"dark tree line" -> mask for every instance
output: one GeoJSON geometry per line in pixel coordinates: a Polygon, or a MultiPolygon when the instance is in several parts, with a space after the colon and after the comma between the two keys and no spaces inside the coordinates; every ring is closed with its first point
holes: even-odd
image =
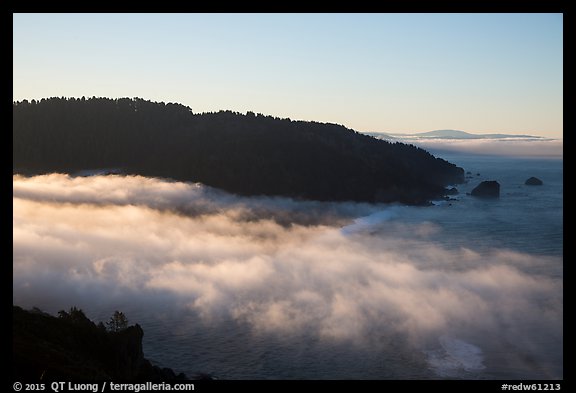
{"type": "Polygon", "coordinates": [[[420,203],[443,194],[445,185],[462,182],[464,177],[462,169],[415,146],[378,140],[338,125],[314,122],[294,121],[249,112],[245,115],[230,111],[196,114],[188,107],[179,104],[124,98],[82,98],[55,98],[13,102],[13,173],[33,174],[57,171],[71,173],[85,169],[114,168],[127,173],[170,178],[178,180],[199,182],[242,195],[278,195],[317,200],[340,200],[420,203]]]}

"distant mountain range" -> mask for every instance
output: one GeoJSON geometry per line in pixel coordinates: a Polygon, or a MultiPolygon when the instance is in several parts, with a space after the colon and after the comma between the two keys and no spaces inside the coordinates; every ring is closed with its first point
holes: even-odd
{"type": "Polygon", "coordinates": [[[474,134],[458,130],[435,130],[427,132],[407,134],[397,133],[366,133],[369,135],[379,138],[402,139],[424,138],[437,139],[499,139],[516,138],[543,139],[542,137],[530,135],[504,134],[474,134]]]}

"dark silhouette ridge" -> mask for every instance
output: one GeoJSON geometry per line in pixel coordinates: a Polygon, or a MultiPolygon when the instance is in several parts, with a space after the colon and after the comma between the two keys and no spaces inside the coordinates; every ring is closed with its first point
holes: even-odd
{"type": "Polygon", "coordinates": [[[74,308],[68,313],[61,311],[58,318],[38,310],[28,311],[13,305],[13,376],[15,380],[29,381],[78,380],[153,381],[182,380],[187,378],[184,374],[176,375],[171,369],[154,366],[144,357],[142,346],[143,330],[138,324],[115,331],[106,330],[103,324],[96,325],[86,317],[81,310],[74,308]]]}
{"type": "Polygon", "coordinates": [[[249,112],[245,115],[229,111],[213,113],[193,114],[191,109],[184,105],[125,98],[82,98],[54,98],[13,103],[13,172],[27,175],[54,172],[74,173],[82,170],[108,168],[126,173],[202,183],[241,195],[273,195],[315,200],[420,203],[445,195],[445,185],[464,182],[462,169],[415,146],[379,140],[335,124],[294,121],[249,112]]]}

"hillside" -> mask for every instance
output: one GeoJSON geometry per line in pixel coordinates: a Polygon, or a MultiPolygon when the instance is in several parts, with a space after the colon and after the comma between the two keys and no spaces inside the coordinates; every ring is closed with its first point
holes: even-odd
{"type": "Polygon", "coordinates": [[[400,143],[392,143],[361,134],[340,125],[275,118],[249,112],[245,115],[228,111],[213,113],[194,114],[191,109],[180,104],[151,102],[141,99],[113,99],[103,98],[79,99],[52,98],[13,103],[13,173],[34,174],[58,171],[72,174],[83,170],[113,168],[124,173],[171,178],[176,180],[198,182],[242,195],[274,195],[316,200],[421,203],[444,194],[444,186],[464,181],[464,171],[447,161],[437,158],[420,148],[400,143]]]}
{"type": "Polygon", "coordinates": [[[42,380],[92,380],[153,381],[187,379],[183,374],[176,375],[171,369],[154,366],[144,357],[142,346],[143,331],[139,325],[130,326],[120,331],[112,332],[106,330],[103,325],[98,326],[88,319],[80,309],[72,308],[70,313],[62,311],[55,317],[37,310],[27,311],[17,306],[13,306],[12,321],[13,332],[12,336],[13,350],[12,372],[15,380],[33,381],[42,380]]]}

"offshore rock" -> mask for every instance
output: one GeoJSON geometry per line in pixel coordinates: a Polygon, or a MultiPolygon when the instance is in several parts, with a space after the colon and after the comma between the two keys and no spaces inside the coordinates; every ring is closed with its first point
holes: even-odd
{"type": "Polygon", "coordinates": [[[483,198],[498,198],[500,195],[500,184],[496,181],[483,181],[476,187],[472,191],[470,195],[483,198]]]}
{"type": "Polygon", "coordinates": [[[535,177],[531,177],[525,181],[525,185],[532,185],[530,186],[537,185],[543,185],[543,181],[535,177]]]}

